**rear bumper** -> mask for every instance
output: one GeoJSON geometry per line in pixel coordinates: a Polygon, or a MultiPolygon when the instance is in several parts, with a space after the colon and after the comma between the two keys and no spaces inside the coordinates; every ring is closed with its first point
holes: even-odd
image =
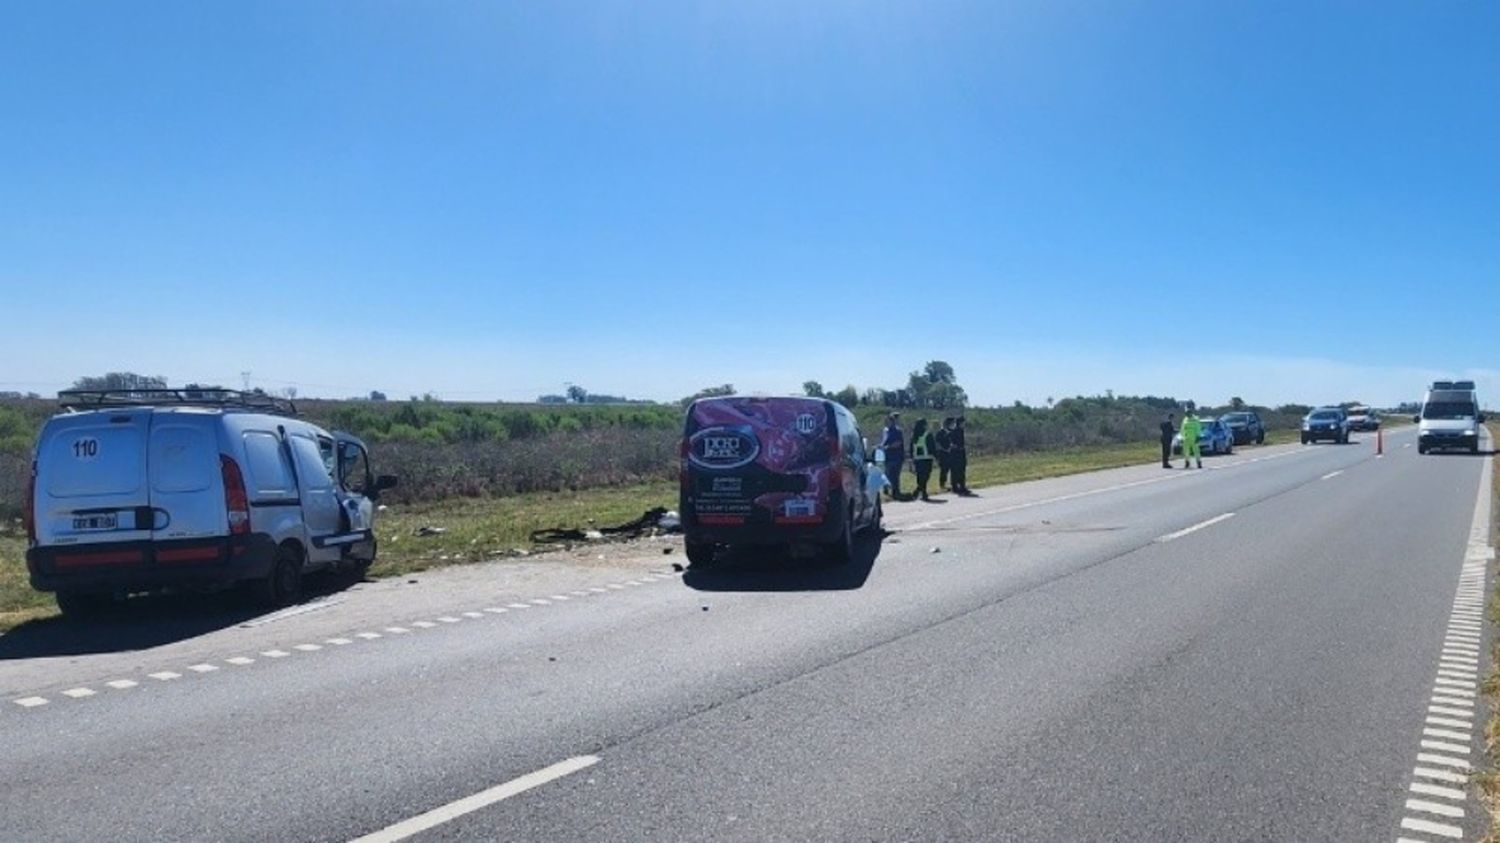
{"type": "Polygon", "coordinates": [[[1308,430],[1302,431],[1301,436],[1303,440],[1311,442],[1320,441],[1338,441],[1346,435],[1344,432],[1337,429],[1331,430],[1308,430]]]}
{"type": "Polygon", "coordinates": [[[1446,449],[1461,450],[1472,450],[1477,449],[1479,442],[1479,437],[1447,434],[1428,434],[1419,436],[1419,446],[1425,450],[1442,450],[1446,449]]]}
{"type": "Polygon", "coordinates": [[[706,523],[695,515],[685,514],[683,522],[685,540],[693,543],[711,543],[740,546],[772,546],[796,544],[826,544],[841,539],[846,516],[840,507],[833,510],[826,519],[813,523],[786,523],[751,519],[743,523],[706,523]]]}
{"type": "Polygon", "coordinates": [[[242,537],[164,542],[146,542],[38,547],[29,549],[26,556],[32,587],[39,591],[114,592],[152,591],[172,587],[205,587],[229,585],[240,581],[268,576],[275,558],[276,545],[269,535],[256,534],[242,537]]]}

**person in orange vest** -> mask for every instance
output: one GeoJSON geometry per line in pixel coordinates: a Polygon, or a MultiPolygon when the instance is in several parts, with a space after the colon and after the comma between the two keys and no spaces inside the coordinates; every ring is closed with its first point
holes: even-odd
{"type": "Polygon", "coordinates": [[[1195,459],[1197,468],[1202,469],[1201,450],[1199,440],[1202,429],[1201,422],[1194,412],[1185,412],[1180,431],[1184,461],[1184,469],[1192,467],[1190,463],[1195,459]]]}

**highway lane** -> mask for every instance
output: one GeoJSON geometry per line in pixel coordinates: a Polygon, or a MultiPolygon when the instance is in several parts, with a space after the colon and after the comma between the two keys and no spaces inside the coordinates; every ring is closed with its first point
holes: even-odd
{"type": "Polygon", "coordinates": [[[1398,433],[1381,461],[1367,447],[1266,449],[1215,462],[1234,467],[1200,473],[1140,468],[988,492],[980,502],[891,508],[898,531],[871,564],[809,573],[756,561],[614,594],[597,602],[547,606],[381,642],[379,648],[310,654],[298,664],[261,663],[204,680],[2,715],[1,802],[12,831],[29,839],[351,839],[577,755],[598,755],[598,764],[433,828],[417,839],[697,838],[1370,839],[1394,835],[1478,485],[1478,459],[1417,457],[1398,433]]]}

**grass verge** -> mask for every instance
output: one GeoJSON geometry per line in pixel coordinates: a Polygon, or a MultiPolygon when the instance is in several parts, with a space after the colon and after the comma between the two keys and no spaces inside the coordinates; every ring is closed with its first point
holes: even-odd
{"type": "MultiPolygon", "coordinates": [[[[677,508],[678,492],[675,483],[666,482],[564,493],[540,493],[501,498],[467,498],[389,507],[377,520],[378,560],[370,575],[377,577],[397,576],[440,567],[536,552],[529,539],[532,531],[550,528],[579,528],[628,522],[654,507],[677,508]],[[432,535],[418,536],[417,530],[426,527],[441,530],[432,535]]],[[[1159,446],[1153,443],[1029,452],[975,458],[969,466],[969,485],[979,488],[1153,462],[1159,458],[1159,446]]],[[[12,527],[0,526],[0,633],[28,620],[57,614],[53,597],[30,589],[24,562],[25,538],[12,527]]],[[[1268,436],[1267,445],[1297,441],[1297,431],[1277,431],[1268,436]]],[[[912,477],[903,478],[903,487],[910,489],[912,477]]]]}
{"type": "MultiPolygon", "coordinates": [[[[1480,771],[1471,777],[1489,817],[1489,827],[1483,839],[1485,843],[1500,843],[1500,648],[1492,641],[1490,657],[1491,666],[1481,688],[1489,714],[1483,733],[1485,760],[1480,771]]],[[[1494,584],[1487,608],[1486,617],[1490,624],[1500,623],[1500,581],[1494,584]]],[[[1500,505],[1500,470],[1493,473],[1491,525],[1493,531],[1497,521],[1496,505],[1500,505]]],[[[1492,443],[1500,442],[1500,425],[1486,424],[1492,443]]],[[[1492,531],[1489,543],[1496,546],[1496,538],[1492,531]]]]}

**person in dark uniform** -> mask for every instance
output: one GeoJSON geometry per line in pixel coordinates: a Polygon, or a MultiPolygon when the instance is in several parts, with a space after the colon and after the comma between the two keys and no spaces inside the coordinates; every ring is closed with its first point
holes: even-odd
{"type": "Polygon", "coordinates": [[[934,440],[939,471],[939,490],[949,488],[949,476],[952,464],[951,455],[951,432],[956,419],[948,416],[934,435],[934,440]]]}
{"type": "Polygon", "coordinates": [[[887,416],[887,423],[878,446],[884,452],[887,477],[891,484],[891,495],[893,500],[901,500],[902,496],[900,491],[901,473],[905,459],[904,437],[899,425],[899,413],[893,412],[887,416]]]}
{"type": "Polygon", "coordinates": [[[1175,434],[1174,414],[1168,413],[1160,425],[1160,439],[1162,458],[1162,467],[1171,469],[1171,461],[1172,442],[1175,434]]]}
{"type": "Polygon", "coordinates": [[[949,436],[951,459],[951,466],[950,471],[953,491],[962,496],[968,496],[972,494],[967,485],[967,456],[965,436],[965,417],[956,417],[955,425],[949,436]]]}

